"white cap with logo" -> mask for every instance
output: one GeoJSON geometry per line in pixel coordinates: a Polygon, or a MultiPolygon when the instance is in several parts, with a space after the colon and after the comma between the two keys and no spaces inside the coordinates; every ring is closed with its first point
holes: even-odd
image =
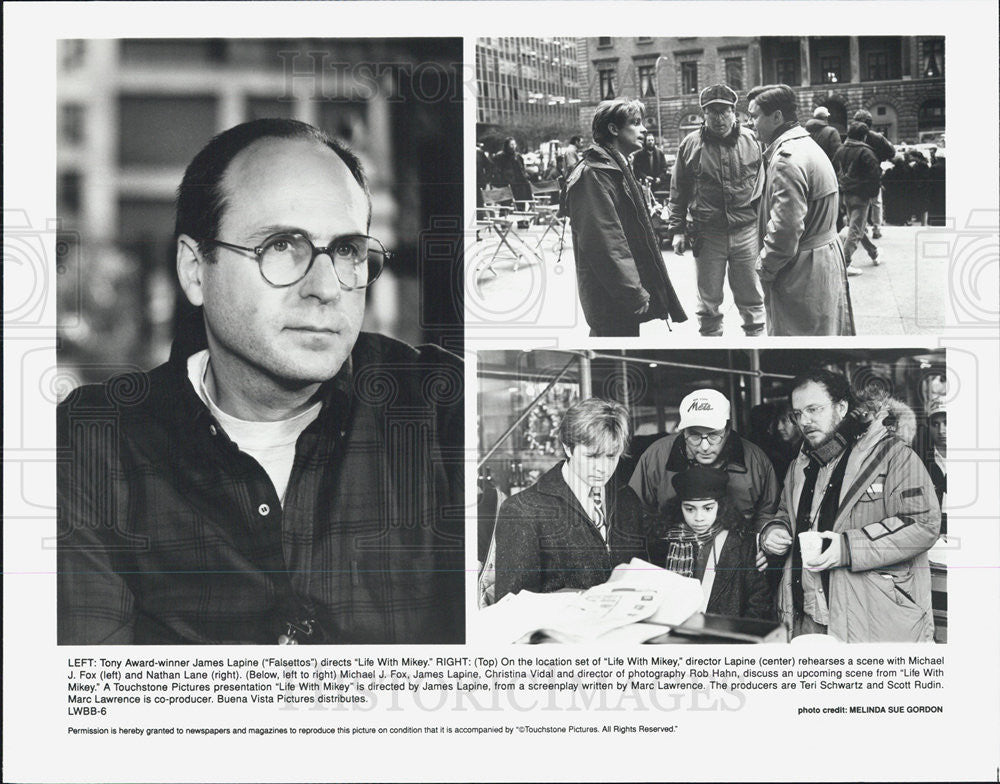
{"type": "Polygon", "coordinates": [[[727,398],[719,392],[713,389],[701,389],[693,392],[684,397],[679,407],[680,419],[678,429],[682,430],[691,427],[703,427],[719,430],[725,427],[730,418],[730,404],[727,398]]]}
{"type": "Polygon", "coordinates": [[[941,397],[935,397],[930,399],[926,407],[927,416],[929,418],[939,414],[946,414],[946,405],[944,399],[941,397]]]}

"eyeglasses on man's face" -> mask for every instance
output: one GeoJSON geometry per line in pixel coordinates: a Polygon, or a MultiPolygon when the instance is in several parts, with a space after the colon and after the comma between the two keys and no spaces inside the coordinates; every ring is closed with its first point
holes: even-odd
{"type": "Polygon", "coordinates": [[[197,240],[204,243],[255,254],[262,278],[273,287],[286,287],[296,284],[307,276],[317,256],[326,254],[332,261],[335,273],[342,289],[350,291],[368,288],[379,277],[387,260],[391,255],[377,239],[366,235],[346,235],[334,238],[326,247],[316,247],[308,237],[298,232],[281,232],[268,237],[257,247],[241,246],[215,239],[197,240]]]}
{"type": "Polygon", "coordinates": [[[725,436],[725,430],[721,431],[713,431],[701,434],[690,432],[686,432],[684,436],[686,443],[693,448],[699,447],[703,441],[707,441],[709,445],[716,446],[721,443],[725,436]]]}
{"type": "Polygon", "coordinates": [[[804,416],[808,416],[809,420],[813,421],[826,409],[830,407],[831,403],[811,405],[801,410],[791,410],[791,418],[797,423],[801,422],[804,416]]]}

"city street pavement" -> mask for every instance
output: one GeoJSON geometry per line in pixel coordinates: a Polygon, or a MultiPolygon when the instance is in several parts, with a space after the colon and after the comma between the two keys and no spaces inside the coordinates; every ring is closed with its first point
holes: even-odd
{"type": "MultiPolygon", "coordinates": [[[[531,253],[542,234],[542,227],[533,226],[528,230],[517,230],[526,243],[510,240],[521,256],[514,271],[515,259],[504,247],[494,262],[495,275],[484,267],[497,244],[494,236],[486,234],[473,250],[467,263],[467,326],[474,336],[476,327],[527,327],[525,335],[572,341],[590,334],[578,302],[570,231],[565,232],[567,244],[559,261],[554,232],[548,234],[539,250],[543,261],[531,253]]],[[[918,236],[928,228],[886,226],[877,244],[880,249],[880,265],[874,267],[863,248],[856,249],[853,263],[863,274],[849,279],[858,336],[935,334],[943,331],[946,261],[942,258],[921,258],[917,269],[918,236]]],[[[662,320],[643,324],[641,337],[662,337],[697,336],[695,261],[689,250],[682,257],[664,249],[664,258],[672,282],[689,318],[685,323],[671,325],[673,333],[662,320]]],[[[742,338],[741,321],[726,285],[724,335],[742,338]]]]}

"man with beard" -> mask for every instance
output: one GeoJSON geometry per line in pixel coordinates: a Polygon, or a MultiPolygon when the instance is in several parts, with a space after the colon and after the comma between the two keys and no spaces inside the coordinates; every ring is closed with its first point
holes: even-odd
{"type": "Polygon", "coordinates": [[[769,334],[777,336],[817,335],[855,335],[843,250],[836,229],[838,210],[838,183],[832,163],[797,120],[795,93],[785,84],[757,86],[748,94],[750,115],[765,150],[766,184],[759,208],[759,232],[761,243],[757,268],[764,290],[769,334]]]}
{"type": "Polygon", "coordinates": [[[639,336],[640,323],[654,319],[683,321],[687,318],[670,281],[640,188],[627,162],[627,156],[641,148],[645,130],[642,121],[644,108],[642,102],[618,99],[600,102],[592,122],[594,143],[583,152],[581,162],[568,176],[566,197],[567,211],[571,222],[579,297],[592,336],[639,336]]]}
{"type": "Polygon", "coordinates": [[[887,431],[881,422],[867,420],[862,408],[852,410],[850,384],[843,375],[822,369],[798,376],[792,383],[791,399],[792,415],[804,436],[803,449],[788,471],[776,518],[765,525],[759,537],[763,552],[785,558],[777,605],[791,637],[806,634],[829,634],[844,642],[931,642],[934,633],[928,552],[938,538],[941,511],[929,475],[917,455],[887,431]],[[799,536],[806,532],[817,532],[823,541],[823,551],[804,557],[799,536]]]}
{"type": "Polygon", "coordinates": [[[662,188],[667,182],[666,160],[662,152],[656,147],[653,135],[648,134],[644,137],[643,148],[634,154],[632,161],[633,172],[640,182],[647,178],[650,188],[655,191],[662,188]]]}
{"type": "Polygon", "coordinates": [[[735,114],[737,93],[724,84],[715,84],[702,91],[700,99],[705,121],[702,128],[689,134],[680,144],[671,180],[668,229],[672,234],[675,254],[683,255],[686,245],[685,233],[687,214],[691,214],[690,230],[695,258],[699,301],[697,313],[702,336],[719,336],[723,334],[721,309],[727,266],[734,299],[743,321],[743,330],[747,336],[758,336],[764,333],[764,295],[755,268],[759,247],[756,227],[757,207],[763,184],[760,147],[751,131],[740,126],[735,114]]]}

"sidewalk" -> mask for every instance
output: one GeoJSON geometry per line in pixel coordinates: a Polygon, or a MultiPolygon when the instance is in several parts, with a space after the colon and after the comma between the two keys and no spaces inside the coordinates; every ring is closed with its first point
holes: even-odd
{"type": "MultiPolygon", "coordinates": [[[[559,264],[553,232],[548,234],[540,250],[542,262],[529,251],[542,235],[542,227],[534,227],[519,232],[528,247],[511,240],[521,254],[516,273],[513,256],[503,249],[494,264],[496,277],[484,267],[476,274],[476,264],[486,264],[496,244],[492,236],[475,246],[467,263],[467,328],[518,328],[533,337],[575,340],[590,335],[577,299],[573,254],[569,236],[559,264]]],[[[927,228],[887,226],[877,244],[880,249],[880,266],[874,267],[862,247],[855,252],[854,264],[864,274],[849,279],[858,336],[935,334],[943,329],[943,300],[946,289],[946,262],[942,259],[921,259],[918,279],[915,257],[917,235],[927,228]]],[[[672,333],[663,320],[643,324],[642,337],[698,336],[695,260],[689,250],[681,257],[666,249],[664,257],[670,278],[689,317],[686,322],[672,325],[672,333]]],[[[724,307],[724,336],[742,337],[741,322],[727,285],[724,307]]]]}

